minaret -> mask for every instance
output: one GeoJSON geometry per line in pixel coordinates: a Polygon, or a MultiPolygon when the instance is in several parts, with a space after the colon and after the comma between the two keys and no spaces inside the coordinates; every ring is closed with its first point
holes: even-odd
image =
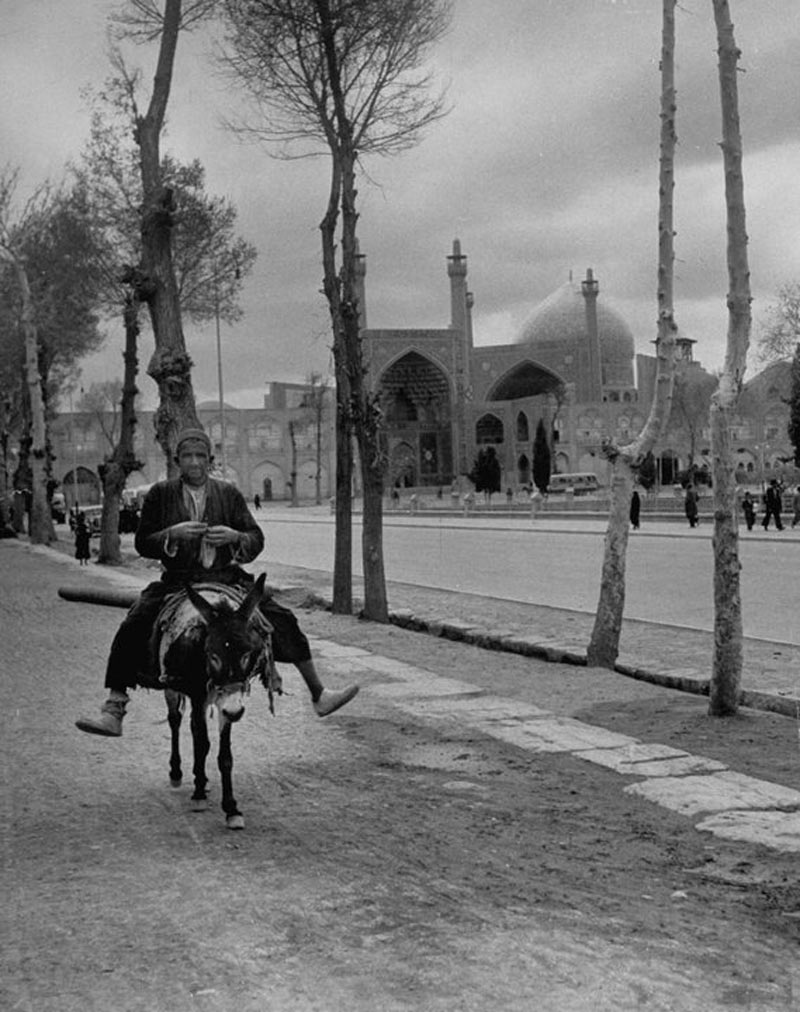
{"type": "Polygon", "coordinates": [[[359,321],[359,327],[362,331],[367,329],[367,317],[365,293],[366,259],[366,255],[360,253],[358,240],[356,238],[355,247],[356,258],[355,267],[355,280],[354,287],[358,305],[359,321]]]}
{"type": "Polygon", "coordinates": [[[450,328],[459,330],[466,335],[467,331],[467,288],[466,284],[467,268],[467,258],[461,254],[460,240],[456,238],[453,242],[452,255],[448,256],[448,273],[451,285],[451,317],[450,328]]]}
{"type": "Polygon", "coordinates": [[[466,404],[471,386],[470,368],[471,364],[472,333],[471,310],[474,300],[472,293],[467,291],[467,258],[461,254],[460,242],[457,238],[453,240],[452,255],[447,258],[451,289],[451,316],[450,329],[455,331],[453,341],[455,393],[452,418],[452,436],[455,453],[454,465],[459,473],[465,473],[470,468],[467,456],[467,413],[466,404]]]}
{"type": "Polygon", "coordinates": [[[597,300],[599,289],[599,283],[594,279],[592,269],[587,267],[586,277],[581,284],[582,291],[585,301],[587,348],[588,374],[582,384],[586,400],[590,402],[600,402],[602,398],[602,376],[601,355],[597,314],[597,300]]]}

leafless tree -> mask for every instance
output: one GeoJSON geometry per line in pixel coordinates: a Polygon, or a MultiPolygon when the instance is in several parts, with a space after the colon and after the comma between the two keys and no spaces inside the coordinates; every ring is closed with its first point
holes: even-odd
{"type": "Polygon", "coordinates": [[[666,432],[688,442],[689,471],[693,471],[696,465],[698,443],[703,429],[707,426],[712,395],[717,387],[718,379],[695,366],[682,364],[677,367],[674,383],[672,408],[667,425],[666,432]]]}
{"type": "Polygon", "coordinates": [[[55,540],[55,531],[48,505],[46,459],[46,438],[45,415],[39,359],[40,351],[34,305],[25,254],[23,249],[26,230],[45,227],[52,194],[47,186],[38,189],[25,205],[19,215],[14,215],[14,201],[19,172],[7,168],[0,176],[0,257],[10,264],[15,276],[20,305],[19,313],[25,351],[26,390],[31,423],[31,504],[29,532],[31,543],[48,544],[55,540]]]}
{"type": "Polygon", "coordinates": [[[737,712],[742,668],[742,625],[735,470],[735,462],[731,440],[731,428],[745,372],[751,325],[751,305],[742,165],[742,147],[738,102],[738,64],[740,53],[735,41],[728,0],[712,0],[717,33],[722,121],[722,143],[727,219],[727,255],[729,290],[727,295],[728,325],[725,361],[717,390],[713,396],[710,415],[714,511],[714,653],[710,687],[709,714],[716,716],[732,715],[737,712]]]}
{"type": "Polygon", "coordinates": [[[159,50],[151,95],[145,112],[140,111],[137,97],[138,75],[129,71],[119,50],[113,50],[112,57],[120,85],[126,94],[138,150],[143,196],[141,211],[141,258],[128,280],[136,286],[136,299],[147,305],[155,340],[155,349],[146,370],[158,385],[160,401],[155,420],[157,438],[166,457],[168,474],[175,474],[174,452],[176,436],[182,427],[198,425],[191,375],[192,362],[187,352],[183,330],[179,295],[173,258],[173,236],[175,225],[175,191],[163,177],[160,144],[172,82],[175,56],[180,32],[207,17],[215,8],[213,0],[199,0],[183,3],[179,0],[129,0],[128,4],[114,15],[113,22],[119,35],[144,42],[158,41],[159,50]]]}
{"type": "Polygon", "coordinates": [[[309,387],[309,391],[305,399],[305,405],[315,434],[315,504],[320,505],[322,501],[321,483],[323,438],[323,423],[326,403],[328,398],[329,388],[327,383],[319,373],[311,373],[307,380],[309,387]]]}
{"type": "Polygon", "coordinates": [[[587,660],[590,665],[613,668],[618,655],[625,599],[625,566],[629,529],[629,512],[635,472],[655,445],[669,417],[672,397],[677,332],[673,304],[674,250],[673,208],[676,95],[674,80],[675,14],[676,0],[663,0],[661,75],[661,118],[658,240],[658,310],[656,390],[648,419],[640,435],[630,445],[618,446],[611,440],[603,445],[604,454],[612,464],[611,499],[602,570],[600,595],[590,642],[587,648],[587,660]]]}
{"type": "Polygon", "coordinates": [[[449,26],[450,4],[443,0],[225,0],[229,32],[224,64],[248,92],[257,115],[254,122],[239,124],[237,129],[270,143],[274,152],[286,157],[325,153],[331,157],[327,206],[321,225],[323,284],[332,326],[337,405],[336,442],[336,519],[333,608],[338,614],[352,611],[352,533],[353,437],[358,444],[364,499],[362,541],[366,617],[381,621],[388,620],[382,541],[382,501],[385,461],[380,439],[381,416],[376,396],[368,388],[361,344],[357,293],[356,174],[361,158],[369,154],[391,154],[415,145],[424,129],[444,114],[443,97],[430,97],[430,75],[419,71],[423,57],[449,26]]]}
{"type": "Polygon", "coordinates": [[[780,286],[777,293],[777,302],[768,308],[766,318],[761,324],[758,342],[758,359],[766,363],[783,360],[788,361],[792,360],[800,340],[800,281],[792,281],[780,286]]]}

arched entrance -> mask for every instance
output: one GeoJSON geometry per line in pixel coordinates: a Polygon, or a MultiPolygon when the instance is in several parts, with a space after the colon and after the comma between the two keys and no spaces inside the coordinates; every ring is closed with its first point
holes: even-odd
{"type": "Polygon", "coordinates": [[[519,458],[517,464],[517,475],[519,485],[526,486],[531,482],[531,476],[530,463],[527,455],[523,454],[519,458]]]}
{"type": "Polygon", "coordinates": [[[406,487],[450,484],[453,475],[452,416],[450,388],[446,374],[419,352],[408,352],[387,368],[380,378],[378,385],[384,417],[385,446],[389,462],[389,484],[406,487]]]}
{"type": "Polygon", "coordinates": [[[68,509],[78,505],[93,505],[101,502],[101,485],[99,477],[92,470],[79,465],[75,471],[71,470],[67,472],[62,480],[62,488],[68,509]],[[77,472],[77,484],[74,480],[77,472]]]}
{"type": "Polygon", "coordinates": [[[286,479],[281,468],[270,461],[266,461],[257,465],[251,472],[251,487],[256,490],[262,489],[262,498],[266,501],[276,498],[287,498],[286,485],[286,479]]]}
{"type": "Polygon", "coordinates": [[[672,451],[668,449],[663,451],[657,459],[659,478],[660,485],[670,485],[676,483],[679,469],[679,463],[677,455],[672,451]]]}
{"type": "Polygon", "coordinates": [[[393,447],[389,464],[390,483],[392,487],[403,488],[417,486],[416,454],[413,446],[406,442],[400,442],[393,447]]]}

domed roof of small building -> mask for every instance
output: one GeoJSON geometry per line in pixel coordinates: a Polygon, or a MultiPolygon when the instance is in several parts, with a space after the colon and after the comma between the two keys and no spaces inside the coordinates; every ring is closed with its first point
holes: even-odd
{"type": "MultiPolygon", "coordinates": [[[[586,340],[586,304],[580,283],[570,280],[558,288],[540,304],[524,324],[515,343],[532,345],[559,344],[570,349],[586,340]]],[[[597,296],[597,318],[602,362],[606,365],[628,363],[632,362],[635,352],[634,338],[631,329],[621,314],[606,304],[601,293],[597,296]]]]}

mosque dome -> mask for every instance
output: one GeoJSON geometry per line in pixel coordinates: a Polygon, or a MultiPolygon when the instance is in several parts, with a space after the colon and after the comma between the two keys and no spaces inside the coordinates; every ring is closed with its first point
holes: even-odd
{"type": "MultiPolygon", "coordinates": [[[[524,324],[515,343],[550,351],[563,349],[564,353],[573,354],[587,340],[586,302],[580,284],[570,280],[558,288],[540,304],[524,324]]],[[[624,318],[606,303],[600,292],[596,305],[601,361],[605,383],[615,384],[632,382],[632,370],[635,348],[633,333],[624,318]]]]}

